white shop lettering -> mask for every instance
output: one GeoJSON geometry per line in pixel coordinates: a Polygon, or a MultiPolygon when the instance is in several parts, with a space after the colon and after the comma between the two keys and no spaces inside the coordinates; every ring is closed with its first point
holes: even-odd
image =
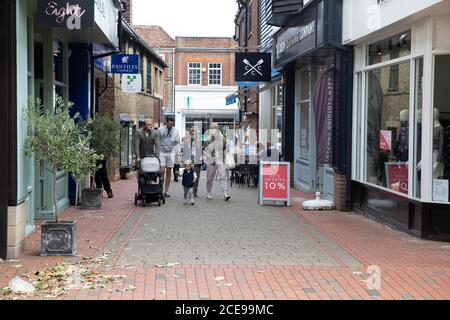
{"type": "Polygon", "coordinates": [[[80,18],[86,13],[86,10],[82,9],[79,4],[71,5],[68,1],[65,6],[60,7],[59,8],[57,3],[53,1],[49,1],[46,11],[47,16],[54,16],[56,17],[56,21],[57,23],[61,23],[65,21],[66,16],[70,16],[80,18]]]}

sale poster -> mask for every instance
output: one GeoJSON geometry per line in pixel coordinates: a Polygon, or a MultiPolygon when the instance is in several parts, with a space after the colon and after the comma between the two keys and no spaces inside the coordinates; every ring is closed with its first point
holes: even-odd
{"type": "Polygon", "coordinates": [[[262,162],[260,172],[260,205],[264,200],[273,201],[285,201],[290,205],[290,163],[268,162],[262,162]]]}
{"type": "Polygon", "coordinates": [[[401,193],[408,194],[409,190],[409,185],[408,181],[409,175],[408,165],[405,163],[386,163],[386,173],[387,187],[394,191],[401,193]]]}
{"type": "Polygon", "coordinates": [[[392,131],[384,130],[383,129],[380,133],[380,150],[385,151],[391,151],[392,149],[392,131]]]}

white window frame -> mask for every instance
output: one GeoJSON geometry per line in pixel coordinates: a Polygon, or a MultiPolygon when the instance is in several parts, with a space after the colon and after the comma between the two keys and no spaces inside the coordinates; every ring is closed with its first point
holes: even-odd
{"type": "MultiPolygon", "coordinates": [[[[414,110],[415,100],[415,90],[414,86],[415,76],[415,63],[416,59],[424,55],[413,55],[413,47],[409,55],[372,65],[368,65],[368,57],[369,43],[364,48],[365,52],[365,66],[354,69],[354,79],[355,87],[353,99],[353,105],[356,106],[353,116],[357,121],[354,122],[353,151],[354,154],[353,159],[357,161],[353,172],[353,180],[366,185],[395,194],[404,198],[415,199],[413,191],[414,187],[414,183],[412,179],[413,174],[412,169],[409,165],[408,194],[397,192],[391,189],[367,182],[367,90],[368,72],[398,64],[404,63],[409,61],[410,65],[410,96],[409,100],[410,124],[414,122],[415,112],[410,111],[414,110]],[[360,137],[360,145],[357,147],[357,135],[359,125],[361,130],[360,137]],[[360,82],[361,88],[358,88],[358,74],[361,74],[360,82]],[[358,90],[360,90],[360,98],[358,95],[358,90]]],[[[410,137],[409,141],[410,157],[414,147],[414,140],[410,137]]],[[[415,128],[410,126],[410,135],[415,128]]]]}
{"type": "Polygon", "coordinates": [[[190,86],[202,86],[202,63],[200,62],[188,62],[187,79],[187,84],[190,86]],[[200,72],[200,83],[198,84],[194,83],[196,84],[191,83],[190,74],[190,70],[192,69],[198,69],[200,72]],[[199,64],[199,68],[191,68],[191,64],[199,64]]]}
{"type": "Polygon", "coordinates": [[[209,63],[208,64],[208,86],[221,86],[222,84],[222,78],[223,72],[222,63],[219,63],[211,62],[209,63]],[[210,72],[213,70],[219,70],[220,72],[220,77],[219,84],[212,84],[211,81],[211,76],[210,72]],[[211,65],[218,65],[221,67],[219,68],[215,67],[211,67],[211,65]]]}

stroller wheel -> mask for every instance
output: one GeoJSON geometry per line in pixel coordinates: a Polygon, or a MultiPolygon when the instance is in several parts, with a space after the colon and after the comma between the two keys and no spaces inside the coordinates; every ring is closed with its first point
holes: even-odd
{"type": "Polygon", "coordinates": [[[158,206],[161,206],[162,204],[161,199],[159,199],[158,202],[158,206]]]}
{"type": "Polygon", "coordinates": [[[141,204],[144,209],[146,206],[146,201],[145,200],[146,199],[142,200],[142,204],[141,204]]]}
{"type": "Polygon", "coordinates": [[[162,204],[164,204],[165,206],[166,202],[164,194],[162,197],[162,204]]]}
{"type": "Polygon", "coordinates": [[[138,196],[139,195],[135,194],[135,206],[137,206],[138,202],[138,196]]]}

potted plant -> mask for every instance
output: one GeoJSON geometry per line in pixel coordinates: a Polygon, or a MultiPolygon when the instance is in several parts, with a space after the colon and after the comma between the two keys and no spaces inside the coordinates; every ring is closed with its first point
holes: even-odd
{"type": "Polygon", "coordinates": [[[67,255],[72,256],[76,254],[76,221],[60,221],[58,217],[58,211],[56,189],[56,179],[58,171],[71,172],[75,180],[79,180],[89,172],[95,170],[97,161],[100,157],[90,147],[90,135],[85,133],[76,123],[79,115],[71,116],[69,110],[71,106],[66,106],[62,98],[57,96],[55,103],[55,109],[44,107],[40,100],[33,101],[26,112],[26,119],[28,123],[28,128],[25,151],[26,156],[34,156],[36,161],[44,161],[50,165],[52,176],[52,184],[54,213],[52,221],[46,221],[42,224],[41,245],[41,255],[67,255]]]}
{"type": "MultiPolygon", "coordinates": [[[[86,129],[91,133],[91,145],[98,155],[102,155],[101,159],[97,162],[97,167],[103,167],[102,172],[97,172],[94,174],[96,179],[101,180],[101,183],[107,192],[109,197],[112,197],[112,192],[106,170],[106,166],[107,160],[116,156],[120,148],[120,142],[119,138],[120,130],[120,125],[108,116],[102,115],[97,115],[93,120],[86,123],[85,124],[86,129]]],[[[100,208],[103,192],[101,186],[99,187],[100,182],[96,182],[98,188],[93,187],[92,178],[91,180],[91,188],[86,188],[82,190],[82,208],[100,208]]]]}

